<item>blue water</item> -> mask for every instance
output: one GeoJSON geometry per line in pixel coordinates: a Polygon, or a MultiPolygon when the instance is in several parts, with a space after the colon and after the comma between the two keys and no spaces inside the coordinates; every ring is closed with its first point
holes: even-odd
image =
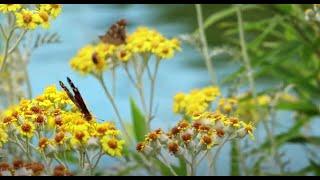
{"type": "MultiPolygon", "coordinates": [[[[156,9],[146,8],[146,5],[132,5],[118,8],[120,7],[113,5],[64,5],[63,12],[51,25],[50,32],[58,32],[63,43],[44,46],[39,49],[32,55],[32,59],[28,68],[33,89],[33,96],[40,94],[46,86],[53,84],[58,85],[59,80],[65,81],[66,76],[71,77],[80,90],[88,105],[93,114],[100,118],[110,120],[116,120],[113,110],[102,89],[94,78],[90,77],[82,77],[70,69],[68,62],[75,55],[79,48],[97,39],[97,36],[103,34],[110,24],[121,18],[126,18],[130,22],[129,29],[130,33],[137,25],[144,25],[155,28],[166,36],[171,37],[185,32],[184,24],[177,22],[169,24],[160,24],[153,21],[152,18],[159,15],[156,9]]],[[[175,123],[181,118],[172,114],[172,98],[177,92],[182,91],[187,92],[193,88],[200,87],[209,82],[207,73],[204,69],[190,68],[185,60],[192,58],[197,58],[202,61],[197,52],[188,46],[184,46],[183,51],[177,54],[173,59],[163,62],[159,71],[159,77],[157,81],[157,85],[155,102],[158,108],[157,115],[152,125],[153,128],[160,127],[167,129],[175,123]]],[[[129,97],[133,97],[138,101],[137,95],[133,86],[128,86],[129,82],[124,72],[119,70],[117,74],[116,95],[116,101],[121,110],[122,116],[128,121],[130,120],[129,97]]],[[[302,152],[298,147],[288,147],[284,149],[288,152],[287,158],[292,160],[292,169],[296,169],[305,165],[306,161],[303,155],[295,155],[302,152]]],[[[227,175],[229,172],[229,144],[223,150],[218,161],[218,175],[227,175]]],[[[218,77],[228,73],[228,69],[217,69],[218,77]]],[[[111,84],[110,77],[110,73],[105,73],[107,84],[111,84]]],[[[280,117],[286,117],[289,113],[284,112],[280,117]]],[[[258,136],[263,136],[265,135],[257,130],[258,136]]],[[[288,120],[285,126],[290,127],[290,121],[288,120]]],[[[201,169],[198,174],[205,174],[201,169]]],[[[104,163],[108,164],[109,160],[105,159],[104,163]]]]}

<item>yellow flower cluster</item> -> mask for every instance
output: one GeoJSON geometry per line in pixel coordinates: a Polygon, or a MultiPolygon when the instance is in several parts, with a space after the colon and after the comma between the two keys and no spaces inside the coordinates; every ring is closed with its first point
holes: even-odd
{"type": "Polygon", "coordinates": [[[35,5],[36,9],[29,9],[20,4],[0,4],[0,12],[5,13],[6,13],[10,12],[15,13],[16,19],[16,25],[22,29],[31,30],[35,29],[36,27],[40,25],[44,28],[49,28],[51,19],[55,19],[60,13],[62,8],[62,5],[58,4],[39,4],[35,5]]]}
{"type": "Polygon", "coordinates": [[[108,66],[107,59],[112,56],[115,50],[115,46],[102,43],[97,44],[96,46],[92,45],[88,45],[80,49],[76,56],[71,59],[70,64],[73,69],[79,72],[84,75],[90,73],[94,74],[98,74],[104,71],[108,66]]]}
{"type": "Polygon", "coordinates": [[[249,134],[251,138],[254,138],[253,134],[254,126],[250,123],[248,124],[242,121],[235,117],[229,117],[219,112],[204,112],[197,116],[192,123],[185,120],[182,120],[168,132],[164,133],[160,128],[147,134],[145,140],[142,142],[138,143],[136,148],[138,152],[153,156],[158,154],[161,150],[161,148],[167,149],[169,153],[181,157],[185,157],[186,154],[191,153],[200,153],[200,151],[204,151],[208,150],[221,143],[225,141],[237,138],[242,138],[248,134],[249,134]]]}
{"type": "Polygon", "coordinates": [[[134,32],[128,37],[127,42],[126,49],[132,53],[152,53],[154,54],[161,59],[168,59],[173,57],[176,50],[180,50],[180,46],[179,42],[176,38],[170,39],[165,38],[164,36],[155,30],[146,28],[147,27],[138,27],[135,32],[134,32]]]}
{"type": "Polygon", "coordinates": [[[191,91],[191,92],[187,94],[183,93],[178,93],[174,96],[173,111],[173,112],[178,113],[189,116],[207,111],[210,106],[210,103],[214,101],[217,97],[221,95],[220,90],[218,87],[214,86],[210,86],[202,89],[195,89],[191,91]]]}
{"type": "Polygon", "coordinates": [[[151,54],[155,55],[158,59],[167,59],[172,58],[177,50],[180,50],[180,45],[178,40],[174,38],[172,39],[167,39],[161,34],[155,30],[152,30],[145,27],[138,27],[133,33],[128,35],[125,44],[117,45],[110,44],[106,44],[101,42],[96,45],[91,44],[87,45],[82,48],[77,52],[76,56],[71,59],[70,64],[73,69],[83,75],[90,74],[94,74],[101,73],[105,70],[110,67],[114,67],[120,63],[126,63],[133,58],[140,55],[144,57],[150,57],[151,54]]]}
{"type": "Polygon", "coordinates": [[[7,134],[11,133],[16,134],[27,141],[26,143],[38,142],[38,149],[42,152],[49,153],[49,149],[59,149],[64,148],[70,150],[78,150],[92,146],[101,147],[103,151],[111,156],[121,156],[124,140],[119,139],[120,131],[116,129],[115,125],[110,122],[98,123],[94,117],[91,121],[87,121],[84,116],[68,97],[64,91],[57,90],[55,86],[48,86],[42,94],[31,100],[22,99],[19,105],[11,107],[4,112],[0,120],[0,145],[6,143],[7,139],[7,134]]]}

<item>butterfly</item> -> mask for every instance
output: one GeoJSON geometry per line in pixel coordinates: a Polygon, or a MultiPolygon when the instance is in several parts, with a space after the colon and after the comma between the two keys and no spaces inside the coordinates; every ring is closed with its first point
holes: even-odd
{"type": "Polygon", "coordinates": [[[68,96],[81,112],[84,116],[84,118],[88,121],[92,120],[92,116],[87,107],[77,87],[75,87],[74,83],[72,81],[68,76],[67,79],[67,80],[72,89],[72,90],[74,94],[72,94],[69,90],[64,84],[62,81],[59,81],[59,83],[62,89],[66,92],[68,96]]]}
{"type": "Polygon", "coordinates": [[[120,20],[113,24],[106,33],[105,35],[101,36],[99,36],[99,39],[103,42],[109,44],[118,45],[125,44],[126,42],[126,31],[125,29],[127,24],[127,20],[123,19],[120,19],[120,20]]]}

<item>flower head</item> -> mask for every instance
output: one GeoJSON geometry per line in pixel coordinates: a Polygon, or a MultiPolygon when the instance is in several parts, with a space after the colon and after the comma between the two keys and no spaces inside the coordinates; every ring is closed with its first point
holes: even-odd
{"type": "Polygon", "coordinates": [[[101,140],[101,144],[104,151],[111,156],[119,156],[119,158],[122,154],[123,144],[125,143],[124,140],[119,140],[114,137],[106,136],[104,136],[101,140]]]}
{"type": "Polygon", "coordinates": [[[39,14],[35,13],[35,12],[30,10],[22,9],[22,11],[16,13],[16,22],[17,26],[28,30],[32,30],[36,28],[39,23],[41,22],[41,18],[40,18],[39,14]]]}

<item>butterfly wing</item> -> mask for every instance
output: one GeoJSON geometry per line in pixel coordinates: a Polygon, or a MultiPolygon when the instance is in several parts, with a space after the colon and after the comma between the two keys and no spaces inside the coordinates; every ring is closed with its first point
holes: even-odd
{"type": "Polygon", "coordinates": [[[116,23],[111,26],[104,36],[99,36],[99,39],[103,42],[109,44],[119,45],[127,43],[126,42],[126,32],[125,27],[126,29],[127,22],[125,19],[121,19],[116,23]]]}
{"type": "Polygon", "coordinates": [[[75,104],[78,104],[78,107],[84,115],[87,120],[91,120],[92,118],[92,116],[87,107],[77,87],[76,88],[72,81],[68,76],[67,78],[68,82],[72,89],[74,93],[74,96],[73,97],[77,103],[75,104]]]}

